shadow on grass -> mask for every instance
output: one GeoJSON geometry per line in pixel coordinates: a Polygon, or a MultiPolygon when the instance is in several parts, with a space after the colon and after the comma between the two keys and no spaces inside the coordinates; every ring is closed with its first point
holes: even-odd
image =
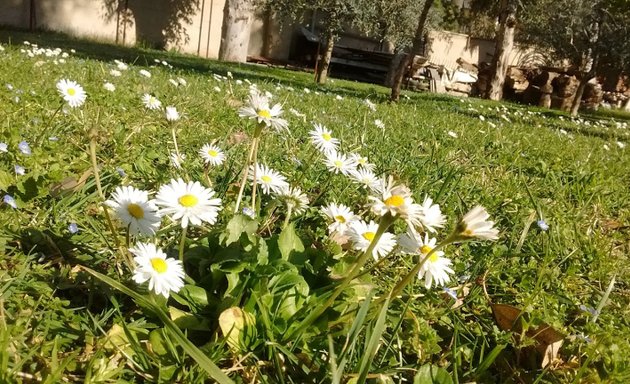
{"type": "Polygon", "coordinates": [[[169,51],[162,51],[148,48],[123,46],[105,42],[75,38],[59,32],[41,30],[33,32],[0,25],[0,43],[17,46],[21,46],[25,40],[42,47],[53,48],[59,48],[66,50],[75,49],[74,57],[110,62],[116,59],[142,66],[150,66],[155,64],[155,60],[165,60],[176,69],[186,72],[205,74],[214,73],[225,75],[229,71],[237,78],[263,82],[280,82],[297,90],[309,88],[324,92],[333,92],[342,96],[362,98],[373,96],[384,100],[383,94],[388,93],[388,88],[375,85],[334,79],[334,84],[319,85],[315,83],[311,72],[290,70],[280,67],[271,67],[264,65],[249,63],[242,63],[222,62],[201,57],[169,51]]]}

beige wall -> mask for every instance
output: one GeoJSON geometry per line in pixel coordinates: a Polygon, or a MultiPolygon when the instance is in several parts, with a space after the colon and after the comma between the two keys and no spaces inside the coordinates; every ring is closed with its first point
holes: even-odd
{"type": "MultiPolygon", "coordinates": [[[[460,58],[470,63],[475,64],[479,64],[482,62],[490,62],[494,54],[495,42],[491,40],[472,38],[468,35],[444,31],[429,31],[427,55],[430,62],[439,65],[443,65],[448,68],[454,69],[459,65],[455,62],[460,58]]],[[[545,60],[539,55],[535,55],[534,51],[530,49],[525,49],[516,45],[509,56],[509,65],[521,65],[527,62],[539,62],[545,60]]]]}

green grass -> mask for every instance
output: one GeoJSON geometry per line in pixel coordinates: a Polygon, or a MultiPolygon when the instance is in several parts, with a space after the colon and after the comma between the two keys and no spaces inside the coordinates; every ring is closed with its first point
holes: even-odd
{"type": "MultiPolygon", "coordinates": [[[[312,83],[312,74],[254,65],[220,63],[184,55],[70,39],[62,35],[0,30],[0,125],[0,142],[8,143],[8,153],[0,153],[0,194],[14,196],[18,209],[0,204],[0,344],[0,382],[203,382],[209,379],[151,305],[162,308],[197,347],[236,382],[291,383],[345,381],[367,374],[371,382],[398,382],[435,371],[455,382],[626,382],[630,377],[629,277],[630,148],[620,148],[629,138],[626,115],[608,114],[586,115],[574,121],[562,112],[439,95],[407,93],[399,104],[388,104],[386,88],[340,80],[319,87],[312,83]],[[430,195],[450,220],[437,237],[443,239],[467,210],[478,204],[485,206],[501,232],[498,242],[466,243],[445,248],[455,271],[449,287],[458,289],[463,300],[459,307],[438,288],[426,290],[421,282],[409,286],[383,313],[377,305],[362,305],[369,290],[376,298],[385,295],[417,261],[405,255],[391,255],[364,274],[313,325],[296,331],[296,325],[334,289],[336,276],[346,274],[358,255],[331,244],[318,208],[332,201],[347,203],[358,213],[367,201],[365,192],[340,175],[331,176],[307,139],[314,122],[330,127],[346,152],[359,152],[375,163],[377,174],[392,175],[410,187],[417,202],[430,195]],[[139,99],[144,92],[154,94],[165,105],[175,105],[183,117],[177,124],[179,149],[188,156],[183,169],[192,180],[206,181],[198,149],[212,140],[226,150],[227,162],[208,174],[225,206],[216,225],[190,228],[186,245],[186,272],[195,281],[174,297],[146,306],[86,273],[80,265],[104,273],[142,295],[150,297],[118,259],[112,235],[105,223],[89,156],[90,128],[96,131],[100,178],[107,198],[119,184],[154,191],[183,172],[172,167],[168,156],[174,150],[171,131],[161,112],[146,110],[139,99]],[[282,104],[290,129],[286,134],[264,134],[258,160],[281,172],[308,195],[313,206],[293,221],[297,232],[281,229],[285,213],[263,196],[261,214],[269,226],[230,221],[254,125],[236,114],[249,92],[247,80],[282,104]],[[532,337],[518,337],[496,325],[484,287],[493,303],[510,304],[526,312],[518,321],[523,327],[549,324],[566,336],[557,361],[543,370],[527,347],[534,344],[532,337]],[[254,314],[256,320],[239,353],[228,347],[217,323],[220,313],[233,305],[254,314]],[[62,103],[54,84],[63,77],[78,81],[88,92],[87,104],[80,108],[56,112],[62,103]],[[24,39],[44,47],[77,50],[63,63],[54,63],[59,57],[29,57],[20,51],[24,39]],[[597,318],[579,307],[597,308],[614,275],[617,281],[597,318]],[[134,64],[118,78],[110,76],[114,58],[134,64]],[[25,139],[33,150],[30,156],[21,155],[16,146],[25,139]],[[118,88],[112,93],[102,88],[103,81],[111,81],[118,88]],[[175,87],[168,80],[182,77],[188,85],[175,87]],[[364,98],[377,102],[376,113],[367,109],[364,98]],[[150,80],[137,74],[140,66],[152,72],[150,80]],[[543,218],[551,228],[545,233],[535,223],[543,218]],[[27,170],[22,177],[13,171],[17,163],[27,170]],[[76,223],[81,231],[71,235],[68,224],[76,223]],[[79,182],[75,189],[61,187],[73,179],[79,182]],[[166,60],[173,68],[153,64],[155,59],[166,60]],[[298,336],[284,340],[289,331],[298,336]],[[384,130],[373,123],[381,119],[384,130]]],[[[181,229],[165,220],[156,242],[176,258],[181,229]]],[[[396,233],[404,232],[404,224],[396,223],[396,233]]]]}

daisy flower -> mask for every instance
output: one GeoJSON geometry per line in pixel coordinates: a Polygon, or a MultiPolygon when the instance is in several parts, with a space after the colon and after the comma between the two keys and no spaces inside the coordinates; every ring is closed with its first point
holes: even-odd
{"type": "Polygon", "coordinates": [[[161,108],[161,102],[154,96],[147,93],[145,93],[142,97],[142,101],[146,108],[150,110],[156,110],[161,108]]]}
{"type": "Polygon", "coordinates": [[[171,152],[170,157],[171,164],[172,164],[174,168],[178,169],[182,169],[182,164],[186,158],[185,154],[179,154],[179,155],[175,152],[171,152]]]}
{"type": "Polygon", "coordinates": [[[8,151],[8,145],[6,143],[2,142],[0,142],[0,152],[2,152],[7,153],[8,151]]]}
{"type": "Polygon", "coordinates": [[[19,165],[14,165],[14,170],[17,176],[18,175],[24,175],[25,173],[25,168],[19,165]]]}
{"type": "MultiPolygon", "coordinates": [[[[354,220],[349,225],[348,233],[353,244],[353,248],[362,252],[366,252],[374,239],[379,225],[370,220],[369,224],[362,220],[354,220]]],[[[396,237],[392,234],[385,231],[372,250],[372,256],[376,261],[380,257],[384,257],[392,251],[396,245],[396,237]]]]}
{"type": "Polygon", "coordinates": [[[349,175],[353,171],[356,169],[356,162],[352,158],[340,153],[333,151],[326,154],[325,164],[331,172],[337,173],[341,173],[345,175],[349,175]]]}
{"type": "Polygon", "coordinates": [[[140,69],[142,70],[139,70],[139,74],[145,77],[150,78],[152,77],[150,76],[152,76],[150,72],[144,69],[140,69]]]}
{"type": "Polygon", "coordinates": [[[15,200],[11,195],[5,194],[3,197],[3,203],[8,205],[14,209],[16,209],[18,208],[17,204],[15,200]]]}
{"type": "Polygon", "coordinates": [[[21,153],[25,155],[31,155],[31,149],[28,143],[29,142],[23,141],[18,144],[18,148],[21,153]]]}
{"type": "Polygon", "coordinates": [[[383,130],[385,129],[385,124],[379,119],[375,119],[374,122],[375,126],[380,129],[383,130]]]}
{"type": "Polygon", "coordinates": [[[184,280],[185,275],[181,261],[171,258],[167,258],[165,253],[153,244],[149,243],[137,243],[135,247],[129,249],[130,252],[135,255],[134,260],[137,265],[134,271],[133,280],[138,284],[142,284],[147,281],[149,290],[153,291],[157,294],[168,298],[170,292],[178,292],[184,285],[184,280]]]}
{"type": "Polygon", "coordinates": [[[480,206],[476,206],[468,212],[460,221],[456,227],[454,236],[456,240],[464,240],[476,238],[486,240],[494,240],[498,239],[498,230],[492,226],[494,226],[494,222],[488,221],[489,215],[484,207],[480,206]]]}
{"type": "Polygon", "coordinates": [[[332,132],[325,127],[319,124],[314,124],[314,130],[309,131],[309,136],[311,137],[311,141],[316,148],[322,152],[327,153],[336,151],[339,144],[339,140],[332,137],[332,132]]]}
{"type": "Polygon", "coordinates": [[[291,207],[290,208],[292,215],[298,215],[304,212],[308,206],[309,202],[308,198],[302,191],[299,187],[291,187],[287,185],[280,188],[279,192],[276,194],[277,198],[287,206],[287,208],[291,207]]]}
{"type": "MultiPolygon", "coordinates": [[[[279,173],[268,167],[260,164],[256,164],[256,181],[261,187],[263,193],[268,194],[272,191],[279,194],[283,187],[284,188],[289,187],[285,177],[279,173]]],[[[248,178],[253,181],[254,175],[253,166],[250,167],[248,178]]]]}
{"type": "Polygon", "coordinates": [[[350,156],[357,164],[357,166],[367,170],[373,171],[375,167],[375,165],[369,162],[368,158],[359,154],[355,153],[351,153],[350,156]]]}
{"type": "Polygon", "coordinates": [[[371,210],[377,215],[382,216],[389,214],[394,217],[399,217],[406,220],[412,225],[418,225],[420,219],[421,205],[415,204],[411,196],[411,192],[408,187],[394,183],[393,177],[390,176],[387,181],[382,180],[382,191],[378,197],[371,195],[368,199],[372,201],[371,210]]]}
{"type": "Polygon", "coordinates": [[[106,205],[112,208],[123,226],[128,228],[130,234],[137,234],[153,236],[159,228],[161,223],[161,218],[157,212],[157,208],[152,201],[148,200],[148,192],[137,189],[131,186],[125,186],[121,187],[117,187],[112,195],[112,199],[105,202],[106,205]]]}
{"type": "Polygon", "coordinates": [[[381,182],[374,173],[370,170],[362,168],[358,168],[350,172],[350,176],[353,181],[375,192],[380,191],[380,184],[381,182]]]}
{"type": "Polygon", "coordinates": [[[419,280],[424,277],[425,283],[425,287],[429,290],[435,281],[435,286],[443,286],[450,280],[449,275],[455,272],[449,267],[453,264],[450,259],[444,257],[444,252],[439,250],[432,252],[436,246],[437,240],[434,238],[429,238],[428,234],[425,234],[424,239],[416,232],[412,229],[408,229],[407,233],[399,237],[399,245],[403,253],[419,255],[423,260],[430,254],[429,258],[425,261],[418,273],[419,280]]]}
{"type": "Polygon", "coordinates": [[[122,74],[119,70],[113,69],[110,70],[110,75],[114,76],[115,77],[120,77],[122,74]]]}
{"type": "Polygon", "coordinates": [[[84,104],[87,96],[86,93],[81,86],[77,83],[71,80],[61,79],[63,80],[58,81],[56,85],[58,91],[62,97],[72,108],[79,107],[84,104]]]}
{"type": "Polygon", "coordinates": [[[215,193],[212,189],[205,188],[198,182],[184,182],[181,178],[177,180],[171,180],[170,184],[161,186],[154,201],[156,205],[160,208],[159,213],[169,215],[171,219],[175,221],[180,220],[182,228],[186,228],[189,223],[196,225],[201,225],[203,221],[212,224],[216,223],[218,213],[221,209],[221,200],[213,197],[215,193]]]}
{"type": "Polygon", "coordinates": [[[365,98],[364,103],[370,110],[374,112],[376,111],[376,107],[375,103],[374,103],[368,99],[366,99],[365,98]]]}
{"type": "Polygon", "coordinates": [[[256,119],[259,124],[264,123],[267,127],[271,127],[277,131],[288,130],[288,122],[280,117],[283,112],[279,103],[270,108],[269,105],[269,99],[254,89],[250,94],[247,106],[240,108],[238,112],[240,117],[251,119],[256,119]]]}
{"type": "Polygon", "coordinates": [[[110,92],[114,92],[116,89],[114,85],[115,84],[109,83],[111,82],[107,82],[103,84],[104,89],[110,92]]]}
{"type": "Polygon", "coordinates": [[[440,208],[438,204],[433,204],[433,200],[427,196],[421,205],[420,226],[424,230],[430,232],[436,232],[436,228],[442,228],[446,221],[445,217],[442,214],[440,208]]]}
{"type": "Polygon", "coordinates": [[[348,226],[356,217],[349,207],[342,204],[331,203],[326,206],[321,208],[322,214],[326,216],[332,223],[328,225],[328,230],[330,234],[336,233],[343,234],[348,230],[348,226]]]}
{"type": "Polygon", "coordinates": [[[203,159],[205,164],[208,164],[214,166],[219,166],[224,162],[225,158],[225,154],[220,148],[213,144],[206,144],[200,149],[199,153],[203,159]]]}
{"type": "Polygon", "coordinates": [[[179,120],[180,116],[179,112],[177,111],[175,107],[171,106],[167,106],[165,109],[165,115],[167,120],[173,122],[179,120]]]}

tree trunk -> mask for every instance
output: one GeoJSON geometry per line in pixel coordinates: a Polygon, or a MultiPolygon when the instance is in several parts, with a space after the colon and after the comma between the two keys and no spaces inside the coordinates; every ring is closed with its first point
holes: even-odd
{"type": "Polygon", "coordinates": [[[322,55],[321,60],[319,60],[319,65],[317,66],[316,81],[318,84],[322,84],[326,83],[334,46],[335,36],[332,32],[327,34],[326,40],[326,44],[324,53],[322,55]]]}
{"type": "Polygon", "coordinates": [[[399,98],[403,79],[409,65],[412,64],[415,56],[421,53],[424,41],[424,29],[429,11],[433,4],[434,0],[425,0],[424,6],[420,15],[411,50],[400,62],[394,73],[390,98],[391,101],[397,102],[399,98]]]}
{"type": "Polygon", "coordinates": [[[263,27],[263,40],[262,55],[266,58],[270,58],[272,49],[274,35],[273,32],[273,18],[271,10],[266,10],[264,14],[263,27]]]}
{"type": "Polygon", "coordinates": [[[580,82],[573,99],[571,106],[571,116],[576,117],[579,111],[583,94],[588,82],[591,79],[587,74],[580,79],[580,82]]]}
{"type": "Polygon", "coordinates": [[[253,12],[252,8],[251,0],[226,0],[223,12],[223,21],[221,35],[221,41],[219,53],[219,60],[237,62],[246,62],[249,42],[251,21],[253,12]]]}
{"type": "Polygon", "coordinates": [[[501,0],[501,12],[499,20],[500,26],[496,36],[495,47],[495,51],[491,65],[492,73],[490,84],[487,94],[487,98],[493,100],[501,100],[503,96],[503,89],[508,66],[508,59],[513,47],[514,36],[516,21],[516,7],[515,0],[501,0]]]}

